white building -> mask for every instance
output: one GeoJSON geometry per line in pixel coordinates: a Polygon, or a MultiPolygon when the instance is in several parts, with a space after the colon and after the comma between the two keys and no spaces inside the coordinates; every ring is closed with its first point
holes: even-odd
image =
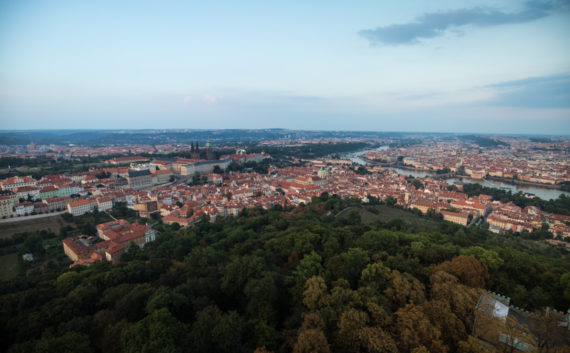
{"type": "Polygon", "coordinates": [[[72,214],[73,216],[77,216],[82,215],[89,212],[92,212],[95,208],[97,204],[96,201],[92,200],[80,200],[71,202],[67,205],[68,211],[68,213],[72,214]]]}

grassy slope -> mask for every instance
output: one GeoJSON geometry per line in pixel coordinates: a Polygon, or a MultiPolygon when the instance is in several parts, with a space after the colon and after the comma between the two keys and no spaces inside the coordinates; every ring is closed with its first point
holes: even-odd
{"type": "Polygon", "coordinates": [[[43,218],[26,221],[2,224],[0,224],[0,238],[3,239],[8,238],[18,233],[26,232],[30,232],[30,233],[41,230],[50,230],[57,233],[61,227],[66,225],[66,223],[59,214],[56,216],[43,218]]]}
{"type": "Polygon", "coordinates": [[[20,268],[20,262],[19,264],[18,254],[11,254],[0,256],[0,281],[3,281],[11,279],[17,276],[19,272],[20,268]]]}

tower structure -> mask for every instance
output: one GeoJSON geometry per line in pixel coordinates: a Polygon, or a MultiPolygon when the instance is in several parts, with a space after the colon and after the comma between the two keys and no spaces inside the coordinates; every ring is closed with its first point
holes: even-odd
{"type": "Polygon", "coordinates": [[[200,159],[200,151],[199,146],[197,142],[196,142],[192,145],[191,152],[191,158],[194,159],[200,159]]]}
{"type": "Polygon", "coordinates": [[[205,147],[206,157],[207,160],[212,160],[216,159],[215,154],[210,144],[209,139],[208,140],[205,147]]]}

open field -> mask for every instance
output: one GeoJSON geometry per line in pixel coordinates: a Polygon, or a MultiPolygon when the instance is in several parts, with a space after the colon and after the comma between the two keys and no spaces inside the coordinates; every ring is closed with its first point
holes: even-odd
{"type": "Polygon", "coordinates": [[[0,281],[9,280],[17,276],[20,270],[20,265],[19,261],[18,254],[14,253],[11,254],[0,256],[0,281]]]}
{"type": "Polygon", "coordinates": [[[398,218],[409,224],[416,225],[421,225],[426,229],[435,230],[439,227],[437,222],[428,218],[421,217],[408,211],[384,205],[375,205],[373,206],[365,206],[358,209],[360,215],[363,223],[371,223],[377,221],[387,222],[393,219],[398,218]]]}
{"type": "Polygon", "coordinates": [[[0,238],[3,239],[8,238],[17,233],[26,232],[34,232],[40,230],[50,230],[57,233],[59,231],[60,227],[66,225],[66,223],[60,215],[57,215],[49,217],[41,218],[24,221],[10,223],[6,223],[0,224],[0,238]]]}

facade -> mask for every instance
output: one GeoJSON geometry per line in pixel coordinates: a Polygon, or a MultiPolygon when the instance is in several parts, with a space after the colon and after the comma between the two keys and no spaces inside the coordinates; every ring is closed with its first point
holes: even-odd
{"type": "Polygon", "coordinates": [[[32,202],[23,202],[25,203],[21,203],[14,207],[14,215],[17,216],[24,216],[32,214],[34,211],[34,206],[32,202]]]}
{"type": "Polygon", "coordinates": [[[160,212],[158,210],[158,202],[155,200],[150,200],[146,199],[148,200],[138,202],[133,205],[133,209],[138,212],[140,217],[150,217],[150,215],[156,212],[160,212]]]}
{"type": "Polygon", "coordinates": [[[210,144],[209,140],[208,140],[205,147],[206,159],[209,160],[215,160],[216,158],[215,152],[213,150],[210,144]]]}
{"type": "Polygon", "coordinates": [[[459,201],[451,202],[451,206],[457,209],[460,209],[469,213],[473,213],[478,217],[482,217],[486,215],[491,210],[491,206],[487,204],[487,205],[482,204],[478,202],[469,200],[457,200],[459,201]]]}
{"type": "Polygon", "coordinates": [[[40,189],[39,194],[39,198],[43,200],[45,199],[52,198],[58,196],[58,188],[52,185],[48,186],[47,186],[40,189]]]}
{"type": "Polygon", "coordinates": [[[52,197],[54,198],[44,199],[43,201],[47,206],[48,208],[48,212],[52,212],[59,211],[67,209],[67,205],[73,200],[69,197],[52,197]]]}
{"type": "Polygon", "coordinates": [[[532,313],[510,305],[510,298],[494,293],[483,293],[480,297],[475,312],[475,318],[473,330],[473,336],[495,351],[508,352],[534,352],[543,351],[539,347],[544,348],[548,351],[553,351],[564,346],[569,343],[570,321],[570,309],[566,314],[547,307],[542,311],[532,313]]]}
{"type": "Polygon", "coordinates": [[[26,200],[30,199],[35,200],[39,198],[39,191],[36,187],[30,186],[23,186],[25,187],[21,187],[13,188],[10,190],[15,193],[16,193],[18,199],[22,199],[26,200]]]}
{"type": "Polygon", "coordinates": [[[16,201],[17,201],[16,196],[14,193],[8,190],[4,190],[6,191],[0,191],[0,218],[8,218],[13,216],[13,207],[16,201]]]}
{"type": "Polygon", "coordinates": [[[29,176],[24,176],[22,177],[16,176],[14,177],[8,178],[1,181],[0,182],[0,186],[2,190],[11,190],[15,188],[18,188],[28,186],[36,187],[37,185],[37,181],[31,177],[29,176]]]}
{"type": "Polygon", "coordinates": [[[99,197],[101,198],[97,198],[97,209],[100,211],[107,211],[112,209],[113,205],[112,199],[109,197],[99,197]]]}
{"type": "Polygon", "coordinates": [[[90,257],[92,243],[91,239],[85,236],[77,237],[67,238],[62,241],[65,254],[73,261],[77,261],[80,259],[84,259],[90,257]]]}
{"type": "Polygon", "coordinates": [[[127,178],[129,187],[136,190],[141,189],[152,186],[152,182],[153,176],[149,170],[139,170],[141,171],[133,170],[129,170],[127,178]]]}
{"type": "Polygon", "coordinates": [[[75,185],[67,184],[58,186],[58,191],[56,196],[60,197],[64,197],[73,195],[74,194],[78,194],[83,191],[83,187],[75,185]]]}
{"type": "Polygon", "coordinates": [[[216,166],[223,170],[227,168],[230,164],[231,160],[230,159],[218,160],[204,161],[194,162],[183,165],[180,169],[180,175],[191,176],[199,174],[205,174],[212,173],[216,166]]]}
{"type": "Polygon", "coordinates": [[[154,185],[163,184],[169,182],[171,177],[172,173],[170,170],[164,169],[160,169],[162,170],[151,170],[152,178],[152,182],[154,185]]]}
{"type": "Polygon", "coordinates": [[[443,215],[443,219],[447,221],[459,224],[465,226],[467,226],[468,222],[468,215],[463,213],[458,212],[454,212],[442,210],[441,213],[443,215]]]}
{"type": "Polygon", "coordinates": [[[127,156],[123,157],[117,157],[106,161],[106,163],[108,163],[114,165],[126,164],[135,163],[148,162],[149,160],[148,158],[140,156],[127,156]]]}
{"type": "Polygon", "coordinates": [[[427,214],[430,209],[434,210],[436,209],[435,205],[431,202],[423,201],[412,201],[414,202],[410,203],[410,208],[414,209],[415,208],[421,211],[422,214],[427,214]]]}
{"type": "Polygon", "coordinates": [[[89,212],[91,212],[95,209],[97,204],[95,200],[77,200],[79,201],[74,201],[70,202],[67,206],[68,212],[74,216],[79,216],[89,212]]]}
{"type": "Polygon", "coordinates": [[[220,185],[223,183],[223,178],[221,175],[212,173],[205,176],[207,177],[207,181],[209,184],[220,185]]]}

